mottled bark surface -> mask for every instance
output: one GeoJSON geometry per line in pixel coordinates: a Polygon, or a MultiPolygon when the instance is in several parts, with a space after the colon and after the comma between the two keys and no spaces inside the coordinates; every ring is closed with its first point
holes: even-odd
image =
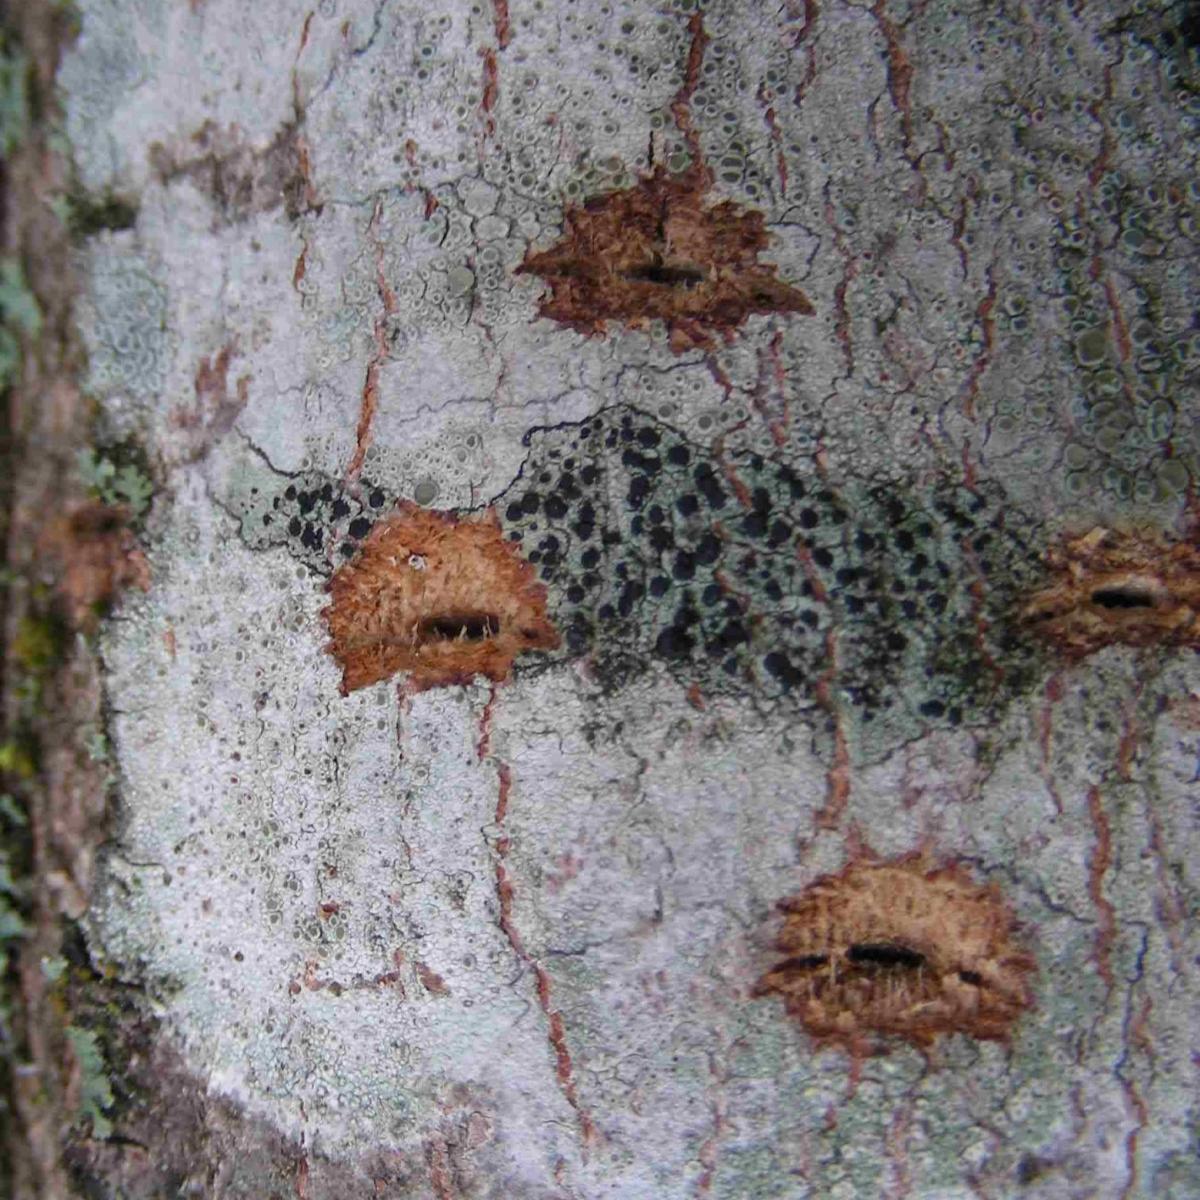
{"type": "MultiPolygon", "coordinates": [[[[22,957],[27,1087],[13,1109],[34,1150],[17,1193],[115,1195],[513,1197],[1189,1197],[1200,1193],[1195,1094],[1197,779],[1200,725],[1193,503],[1197,453],[1198,26],[1193,4],[479,2],[430,7],[399,0],[84,0],[56,73],[62,124],[44,156],[45,243],[60,246],[53,364],[76,419],[53,431],[25,398],[24,521],[55,519],[44,458],[92,444],[70,485],[132,520],[151,580],[64,654],[78,710],[104,733],[55,775],[48,757],[21,784],[41,825],[37,930],[22,957]],[[545,587],[548,623],[504,678],[423,688],[404,671],[343,695],[324,614],[329,580],[393,541],[371,530],[412,505],[487,522],[545,587]],[[921,884],[825,910],[848,863],[917,862],[889,878],[951,880],[930,909],[921,884]],[[79,921],[58,958],[56,915],[79,921]]],[[[335,632],[346,646],[387,635],[387,668],[520,638],[515,606],[440,545],[436,558],[407,545],[371,567],[404,592],[386,623],[369,588],[335,632]]]]}

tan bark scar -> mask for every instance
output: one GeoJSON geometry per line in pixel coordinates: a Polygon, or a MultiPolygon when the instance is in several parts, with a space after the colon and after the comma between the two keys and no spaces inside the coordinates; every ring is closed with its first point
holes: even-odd
{"type": "Polygon", "coordinates": [[[704,199],[712,178],[703,166],[673,176],[660,166],[633,187],[595,197],[564,214],[565,234],[559,242],[541,253],[529,252],[517,272],[539,275],[551,290],[541,301],[539,313],[589,336],[603,335],[609,319],[636,329],[656,318],[667,324],[671,347],[677,354],[694,347],[712,348],[714,333],[729,339],[750,314],[789,313],[812,314],[814,308],[802,292],[777,278],[775,265],[757,261],[769,241],[762,213],[741,210],[730,200],[706,207],[704,199]]]}
{"type": "Polygon", "coordinates": [[[960,1032],[980,1039],[1007,1040],[1018,1016],[1032,1004],[1027,980],[1034,961],[1015,940],[1016,920],[995,887],[978,885],[958,866],[929,869],[918,855],[879,863],[850,862],[839,874],[820,878],[802,893],[779,903],[786,916],[775,946],[788,957],[775,965],[756,985],[756,994],[780,994],[788,1012],[817,1040],[843,1044],[857,1056],[879,1050],[879,1035],[899,1036],[926,1048],[941,1034],[960,1032]]]}
{"type": "Polygon", "coordinates": [[[546,589],[534,577],[533,568],[503,536],[493,509],[472,518],[423,509],[407,502],[390,518],[376,525],[353,560],[339,568],[329,583],[331,602],[323,613],[332,637],[328,648],[343,670],[343,695],[405,670],[412,691],[469,682],[477,673],[497,682],[507,679],[516,656],[528,650],[556,648],[560,635],[546,614],[546,589]]]}
{"type": "Polygon", "coordinates": [[[1051,583],[1032,597],[1022,614],[1031,627],[1071,658],[1080,658],[1110,644],[1146,646],[1155,645],[1200,646],[1200,548],[1187,541],[1172,543],[1157,534],[1131,531],[1119,532],[1099,527],[1050,551],[1046,558],[1054,577],[1051,583]]]}

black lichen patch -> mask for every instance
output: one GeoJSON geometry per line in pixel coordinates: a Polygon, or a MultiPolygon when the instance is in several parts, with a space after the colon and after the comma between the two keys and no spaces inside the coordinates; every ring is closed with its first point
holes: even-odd
{"type": "MultiPolygon", "coordinates": [[[[808,457],[768,458],[748,450],[720,454],[639,410],[620,405],[581,422],[530,429],[525,438],[530,451],[517,480],[492,502],[504,531],[549,591],[549,616],[563,637],[557,651],[525,655],[514,669],[524,672],[566,659],[587,657],[604,687],[616,691],[657,661],[702,695],[750,696],[763,706],[799,710],[830,700],[859,719],[864,747],[889,745],[929,727],[978,722],[1031,681],[1039,651],[1016,617],[1043,568],[1030,526],[991,482],[966,486],[950,476],[913,487],[854,480],[834,488],[808,457]]],[[[365,480],[348,490],[322,476],[297,477],[243,519],[243,537],[255,544],[280,543],[315,570],[327,576],[354,554],[377,522],[393,511],[395,500],[365,480]]],[[[454,614],[455,625],[430,635],[470,639],[485,626],[487,609],[454,614]]]]}
{"type": "Polygon", "coordinates": [[[264,496],[254,487],[247,496],[242,521],[242,538],[251,546],[286,545],[294,557],[319,574],[328,576],[342,563],[352,558],[380,518],[394,510],[395,497],[389,497],[367,480],[361,480],[349,489],[325,475],[311,473],[292,477],[276,494],[264,496]]]}
{"type": "Polygon", "coordinates": [[[870,724],[953,725],[974,718],[1027,682],[1033,653],[1013,622],[1015,602],[1038,568],[1027,540],[1028,530],[996,486],[944,478],[912,489],[860,481],[834,489],[808,459],[773,460],[746,450],[721,456],[640,411],[619,406],[582,422],[534,429],[525,437],[531,451],[518,481],[494,502],[503,524],[550,589],[552,612],[568,655],[589,655],[601,677],[617,686],[653,657],[705,693],[752,693],[764,699],[808,706],[822,687],[870,724]]]}

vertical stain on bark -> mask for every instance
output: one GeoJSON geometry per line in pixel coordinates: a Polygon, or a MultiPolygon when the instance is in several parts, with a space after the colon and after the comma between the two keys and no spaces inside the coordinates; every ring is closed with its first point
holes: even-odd
{"type": "Polygon", "coordinates": [[[798,48],[805,42],[813,31],[819,17],[820,9],[817,0],[802,0],[803,13],[800,28],[796,30],[792,42],[793,48],[798,48]]]}
{"type": "Polygon", "coordinates": [[[493,48],[488,47],[480,52],[483,64],[482,73],[481,109],[484,115],[484,128],[486,137],[491,137],[495,131],[495,121],[492,115],[499,93],[498,67],[496,53],[493,48]]]}
{"type": "Polygon", "coordinates": [[[910,91],[914,69],[900,40],[897,25],[887,16],[884,0],[876,0],[871,11],[885,42],[887,57],[887,77],[889,93],[893,106],[901,118],[905,146],[910,142],[912,134],[910,91]]]}
{"type": "Polygon", "coordinates": [[[852,329],[847,297],[851,285],[861,269],[860,259],[847,247],[845,232],[837,222],[835,210],[827,184],[825,194],[824,213],[825,219],[832,232],[835,247],[844,260],[843,272],[834,290],[834,334],[842,349],[846,369],[845,378],[853,377],[855,365],[852,329]]]}
{"type": "Polygon", "coordinates": [[[1112,861],[1111,825],[1098,787],[1092,786],[1088,793],[1088,809],[1095,836],[1095,840],[1088,866],[1088,888],[1090,897],[1097,914],[1097,930],[1094,954],[1099,974],[1106,986],[1112,988],[1114,981],[1111,960],[1111,950],[1115,935],[1115,909],[1104,893],[1104,880],[1112,861]]]}
{"type": "Polygon", "coordinates": [[[989,265],[986,273],[987,289],[976,310],[976,316],[980,323],[982,344],[973,362],[963,389],[963,408],[968,419],[974,419],[974,406],[979,388],[979,381],[989,365],[994,347],[995,319],[992,314],[997,294],[997,288],[994,275],[994,265],[989,265]]]}
{"type": "Polygon", "coordinates": [[[672,100],[671,107],[672,116],[692,155],[695,165],[703,162],[703,155],[698,133],[691,118],[690,105],[692,97],[699,84],[705,48],[709,39],[704,27],[702,13],[694,12],[689,21],[689,30],[691,38],[685,69],[684,81],[672,100]]]}
{"type": "Polygon", "coordinates": [[[1126,365],[1132,357],[1132,345],[1127,322],[1124,315],[1116,283],[1110,276],[1105,279],[1105,295],[1110,310],[1113,334],[1117,345],[1120,361],[1126,365]]]}
{"type": "Polygon", "coordinates": [[[787,199],[788,171],[786,156],[783,149],[782,132],[777,117],[775,106],[769,99],[765,84],[759,90],[758,99],[764,107],[764,121],[767,127],[771,142],[775,150],[777,174],[779,181],[781,198],[787,199]]]}
{"type": "Polygon", "coordinates": [[[816,697],[819,704],[829,713],[834,725],[834,747],[833,760],[826,773],[826,800],[815,819],[817,829],[834,829],[838,826],[849,799],[851,788],[851,769],[845,717],[837,700],[834,687],[839,667],[838,638],[836,628],[831,626],[826,635],[826,650],[828,666],[817,684],[816,697]]]}
{"type": "Polygon", "coordinates": [[[511,30],[509,18],[509,9],[508,0],[492,0],[494,30],[497,44],[500,50],[505,50],[511,41],[511,30]]]}
{"type": "Polygon", "coordinates": [[[308,45],[312,22],[316,11],[310,11],[306,14],[302,27],[298,48],[293,62],[291,74],[293,109],[298,122],[304,114],[304,105],[300,90],[300,80],[298,72],[299,61],[308,45]]]}
{"type": "Polygon", "coordinates": [[[292,278],[292,285],[294,290],[298,291],[307,273],[307,261],[308,245],[307,241],[302,240],[301,249],[294,266],[292,278]]]}
{"type": "MultiPolygon", "coordinates": [[[[544,967],[527,949],[514,920],[515,887],[507,871],[506,862],[512,839],[504,831],[513,779],[511,769],[507,763],[493,757],[497,772],[497,799],[492,825],[501,832],[494,844],[496,859],[495,867],[496,889],[500,928],[517,958],[534,972],[539,1007],[547,1021],[547,1035],[555,1060],[555,1076],[564,1097],[575,1113],[583,1143],[586,1148],[594,1139],[597,1133],[593,1120],[583,1107],[578,1095],[563,1017],[553,1004],[552,981],[544,967]]],[[[481,762],[490,757],[491,738],[490,725],[496,694],[494,688],[482,716],[476,754],[481,762]]]]}
{"type": "Polygon", "coordinates": [[[1046,683],[1043,695],[1044,701],[1038,720],[1038,739],[1040,751],[1040,770],[1048,791],[1055,805],[1056,812],[1061,815],[1064,810],[1062,799],[1056,784],[1052,767],[1052,753],[1054,706],[1062,700],[1064,691],[1061,673],[1054,673],[1046,683]]]}
{"type": "Polygon", "coordinates": [[[1127,1175],[1126,1182],[1121,1193],[1121,1200],[1130,1200],[1138,1194],[1138,1171],[1139,1143],[1141,1132],[1150,1124],[1150,1112],[1135,1081],[1126,1077],[1122,1077],[1122,1087],[1137,1120],[1126,1136],[1125,1151],[1127,1175]]]}
{"type": "Polygon", "coordinates": [[[387,281],[384,269],[384,247],[377,232],[383,201],[377,199],[368,229],[368,236],[374,241],[375,251],[376,283],[381,309],[373,328],[373,352],[365,373],[360,406],[360,413],[357,425],[355,450],[347,470],[347,480],[352,482],[359,476],[370,444],[372,422],[378,403],[379,375],[388,353],[388,330],[390,322],[397,312],[397,301],[394,291],[387,281]]]}
{"type": "Polygon", "coordinates": [[[697,1156],[703,1168],[694,1193],[701,1196],[709,1195],[716,1175],[721,1142],[729,1126],[728,1113],[728,1101],[725,1094],[730,1075],[727,1063],[727,1048],[722,1037],[720,1050],[709,1052],[709,1067],[712,1121],[712,1130],[700,1147],[697,1156]]]}

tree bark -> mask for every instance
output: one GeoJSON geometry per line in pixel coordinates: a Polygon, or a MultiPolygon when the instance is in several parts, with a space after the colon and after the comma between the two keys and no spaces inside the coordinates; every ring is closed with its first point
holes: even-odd
{"type": "MultiPolygon", "coordinates": [[[[43,169],[11,189],[7,236],[48,315],[12,401],[26,460],[14,477],[9,715],[40,735],[43,752],[19,786],[32,818],[33,926],[20,959],[22,1057],[42,1091],[12,1081],[14,1119],[29,1145],[13,1194],[494,1197],[1180,1197],[1200,1194],[1191,1024],[1197,1000],[1195,783],[1200,757],[1200,593],[1193,506],[1197,450],[1198,24],[1192,4],[751,3],[463,2],[431,8],[396,0],[80,0],[74,38],[60,37],[56,98],[22,152],[43,169]],[[74,638],[61,645],[35,709],[19,709],[15,645],[42,573],[74,638]],[[33,399],[53,383],[65,416],[55,428],[33,399]]],[[[22,37],[55,28],[45,2],[23,16],[22,37]]]]}

